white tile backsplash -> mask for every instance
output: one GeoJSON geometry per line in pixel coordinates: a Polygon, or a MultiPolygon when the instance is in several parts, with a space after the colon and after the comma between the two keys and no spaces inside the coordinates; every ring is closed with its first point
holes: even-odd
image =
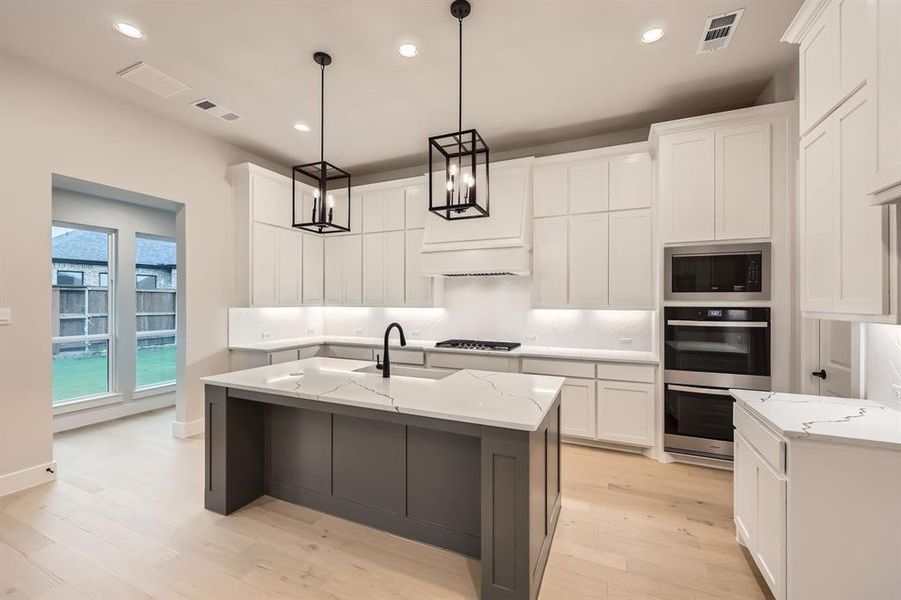
{"type": "Polygon", "coordinates": [[[867,324],[865,332],[865,378],[866,398],[901,410],[901,404],[893,400],[892,385],[901,385],[901,325],[891,325],[867,324]]]}
{"type": "Polygon", "coordinates": [[[450,278],[445,281],[443,308],[375,308],[353,307],[232,309],[230,316],[230,338],[233,343],[261,341],[262,332],[271,332],[271,339],[302,337],[309,328],[318,334],[375,337],[383,335],[386,326],[393,321],[401,323],[408,337],[422,339],[470,338],[520,342],[531,345],[618,350],[653,351],[654,311],[556,310],[530,308],[530,279],[523,277],[493,277],[489,278],[450,278]]]}

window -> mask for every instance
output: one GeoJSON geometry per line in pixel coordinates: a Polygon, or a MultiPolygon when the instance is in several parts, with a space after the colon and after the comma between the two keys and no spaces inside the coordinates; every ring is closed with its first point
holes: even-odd
{"type": "Polygon", "coordinates": [[[98,285],[101,287],[108,287],[109,284],[108,279],[108,273],[102,272],[98,274],[98,285]]]}
{"type": "Polygon", "coordinates": [[[81,271],[57,270],[57,286],[76,286],[80,287],[84,285],[84,273],[81,271]]]}
{"type": "Polygon", "coordinates": [[[136,385],[138,389],[175,383],[176,376],[176,245],[173,240],[142,235],[137,235],[136,240],[136,286],[136,330],[137,334],[136,363],[136,385]]]}
{"type": "Polygon", "coordinates": [[[153,275],[143,274],[136,274],[136,289],[157,289],[157,276],[153,275]]]}
{"type": "Polygon", "coordinates": [[[112,390],[112,370],[110,362],[112,339],[110,332],[114,312],[109,292],[108,280],[97,286],[85,286],[85,275],[99,272],[110,273],[113,235],[110,231],[58,225],[52,226],[52,267],[57,273],[56,282],[52,287],[52,401],[54,405],[104,395],[112,390]]]}

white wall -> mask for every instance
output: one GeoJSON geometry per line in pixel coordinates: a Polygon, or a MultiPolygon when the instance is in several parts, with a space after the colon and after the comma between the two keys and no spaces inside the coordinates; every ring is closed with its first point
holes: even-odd
{"type": "Polygon", "coordinates": [[[178,342],[185,366],[178,376],[176,431],[187,434],[202,429],[202,387],[198,377],[227,370],[227,314],[231,299],[229,186],[226,179],[227,166],[248,160],[284,172],[260,158],[77,84],[64,76],[0,52],[0,307],[12,308],[13,323],[0,327],[0,494],[48,479],[45,469],[52,461],[50,322],[50,243],[52,176],[56,174],[141,193],[183,204],[176,226],[186,240],[180,259],[179,287],[185,302],[178,342]]]}
{"type": "Polygon", "coordinates": [[[866,398],[889,405],[894,405],[896,409],[901,410],[901,403],[894,402],[892,391],[892,385],[901,385],[901,325],[889,325],[867,324],[865,328],[864,355],[865,382],[866,398]]]}
{"type": "Polygon", "coordinates": [[[524,344],[584,348],[647,351],[653,350],[654,311],[556,310],[530,308],[530,279],[526,277],[489,277],[485,278],[448,278],[445,282],[443,308],[382,308],[356,307],[232,309],[230,322],[232,343],[259,342],[265,330],[274,339],[297,337],[314,334],[381,337],[387,325],[393,321],[400,322],[410,339],[440,340],[451,338],[486,339],[500,341],[518,341],[524,344]],[[631,338],[632,344],[623,343],[622,338],[631,338]]]}

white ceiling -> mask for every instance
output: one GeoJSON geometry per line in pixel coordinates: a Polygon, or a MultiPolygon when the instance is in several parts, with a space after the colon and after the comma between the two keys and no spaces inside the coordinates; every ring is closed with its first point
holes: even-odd
{"type": "MultiPolygon", "coordinates": [[[[146,1],[2,0],[0,7],[0,47],[65,73],[105,92],[286,165],[318,160],[319,80],[311,54],[322,48],[335,58],[327,73],[327,160],[359,174],[425,163],[427,137],[456,129],[457,28],[446,1],[359,0],[327,1],[146,1]],[[167,100],[113,76],[116,72],[142,59],[193,88],[167,100]],[[190,106],[190,102],[205,96],[245,116],[236,123],[225,123],[190,106]],[[113,31],[112,21],[131,21],[146,32],[145,40],[131,40],[113,31]],[[420,45],[420,55],[410,60],[398,56],[397,45],[410,40],[420,45]],[[310,133],[297,133],[291,126],[300,119],[314,127],[310,133]]],[[[464,25],[464,127],[476,127],[494,152],[645,126],[653,122],[750,104],[775,70],[790,64],[796,49],[778,41],[802,0],[703,0],[555,1],[473,0],[473,12],[464,25]],[[746,10],[730,48],[698,57],[695,52],[706,17],[744,6],[746,10]],[[647,47],[638,41],[642,31],[657,24],[666,28],[666,38],[647,47]]]]}

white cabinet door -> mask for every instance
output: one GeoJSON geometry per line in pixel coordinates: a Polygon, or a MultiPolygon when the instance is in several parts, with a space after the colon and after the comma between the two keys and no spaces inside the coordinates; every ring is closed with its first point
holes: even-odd
{"type": "Polygon", "coordinates": [[[326,305],[341,306],[344,302],[344,287],[345,283],[343,250],[345,238],[333,236],[324,239],[324,300],[326,305]]]}
{"type": "Polygon", "coordinates": [[[257,306],[276,306],[278,302],[277,293],[278,267],[277,262],[278,228],[254,222],[252,229],[252,271],[251,276],[252,284],[252,305],[257,306]]]}
{"type": "Polygon", "coordinates": [[[376,233],[384,230],[384,207],[385,203],[383,193],[379,191],[364,192],[361,199],[362,209],[362,231],[365,233],[376,233]]]}
{"type": "Polygon", "coordinates": [[[562,434],[572,436],[593,439],[595,438],[596,423],[595,411],[596,403],[595,380],[567,378],[561,390],[561,421],[560,426],[562,434]]]}
{"type": "Polygon", "coordinates": [[[827,8],[806,35],[799,48],[800,128],[802,132],[806,131],[825,115],[838,99],[837,94],[839,86],[837,24],[831,13],[827,8]]]}
{"type": "Polygon", "coordinates": [[[277,305],[282,306],[300,305],[303,299],[302,292],[303,262],[303,241],[304,235],[295,230],[279,229],[277,235],[278,239],[277,258],[277,305]]]}
{"type": "Polygon", "coordinates": [[[343,304],[351,306],[357,306],[362,304],[362,280],[363,274],[362,235],[352,235],[341,238],[343,243],[343,274],[344,278],[343,295],[343,304]]]}
{"type": "Polygon", "coordinates": [[[253,173],[250,177],[250,191],[252,199],[253,221],[280,226],[291,226],[291,194],[290,181],[282,182],[272,177],[253,173]]]}
{"type": "Polygon", "coordinates": [[[597,439],[610,442],[649,447],[655,444],[654,425],[655,385],[646,383],[598,381],[597,396],[597,439]]]}
{"type": "Polygon", "coordinates": [[[405,287],[405,306],[432,306],[433,302],[432,293],[434,280],[430,277],[426,277],[421,274],[421,257],[423,233],[423,229],[414,229],[405,231],[405,272],[406,276],[405,287]]]}
{"type": "Polygon", "coordinates": [[[322,304],[324,295],[323,288],[323,237],[316,234],[303,234],[303,304],[322,304]]]}
{"type": "Polygon", "coordinates": [[[653,164],[649,154],[644,153],[609,160],[609,210],[617,210],[641,208],[650,208],[653,200],[653,164]]]}
{"type": "Polygon", "coordinates": [[[415,229],[425,227],[426,219],[429,213],[428,208],[428,186],[424,184],[405,187],[404,191],[406,218],[406,229],[415,229]]]}
{"type": "Polygon", "coordinates": [[[578,307],[606,307],[608,303],[608,222],[609,218],[607,213],[569,216],[568,259],[568,305],[578,307]]]}
{"type": "Polygon", "coordinates": [[[770,237],[771,171],[771,129],[769,121],[750,124],[716,128],[715,133],[715,239],[721,240],[770,237]]]}
{"type": "Polygon", "coordinates": [[[363,287],[363,306],[382,306],[385,301],[384,278],[385,263],[384,256],[384,234],[380,233],[362,235],[363,269],[362,277],[363,287]]]}
{"type": "Polygon", "coordinates": [[[533,222],[532,306],[537,307],[558,307],[565,306],[567,301],[567,217],[536,218],[533,222]]]}
{"type": "Polygon", "coordinates": [[[870,43],[868,51],[868,87],[872,104],[871,111],[871,151],[875,159],[868,187],[878,202],[887,202],[901,197],[901,70],[898,58],[901,54],[901,3],[896,0],[872,0],[868,3],[870,43]]]}
{"type": "Polygon", "coordinates": [[[839,313],[880,315],[888,310],[888,232],[887,207],[871,207],[867,195],[867,180],[871,158],[869,154],[869,105],[865,91],[861,91],[840,106],[833,116],[834,165],[832,169],[834,197],[836,202],[833,219],[834,229],[832,244],[834,267],[834,310],[839,313]]]}
{"type": "Polygon", "coordinates": [[[653,288],[653,266],[652,217],[650,208],[613,212],[609,214],[609,305],[614,308],[654,308],[653,288]]]}
{"type": "Polygon", "coordinates": [[[659,145],[659,170],[662,234],[664,242],[707,241],[715,239],[714,212],[714,134],[713,129],[668,135],[662,138],[659,145]]]}
{"type": "Polygon", "coordinates": [[[608,160],[592,159],[571,163],[568,168],[568,213],[574,214],[603,211],[608,210],[609,204],[609,181],[608,160]]]}
{"type": "Polygon", "coordinates": [[[405,187],[388,188],[382,192],[383,197],[382,206],[384,213],[382,220],[384,231],[392,231],[403,230],[405,226],[405,187]]]}
{"type": "Polygon", "coordinates": [[[785,596],[786,508],[786,481],[758,456],[755,455],[757,466],[757,538],[753,555],[763,577],[766,581],[777,600],[782,600],[785,596]]]}
{"type": "Polygon", "coordinates": [[[836,8],[839,68],[839,88],[836,102],[851,94],[867,80],[867,45],[870,34],[867,27],[867,2],[860,0],[835,0],[836,8]]]}
{"type": "Polygon", "coordinates": [[[800,201],[800,264],[801,310],[807,312],[831,312],[833,308],[833,230],[834,196],[832,172],[833,164],[833,138],[828,122],[824,122],[801,139],[799,167],[800,201]]]}
{"type": "Polygon", "coordinates": [[[756,549],[757,541],[757,461],[752,449],[741,433],[736,432],[734,438],[734,521],[739,539],[748,549],[752,556],[756,549]]]}
{"type": "Polygon", "coordinates": [[[535,167],[532,173],[532,187],[533,217],[557,216],[566,214],[567,208],[567,168],[565,164],[554,164],[535,167]]]}
{"type": "Polygon", "coordinates": [[[399,307],[404,305],[405,289],[405,231],[391,231],[383,234],[384,254],[384,302],[386,306],[399,307]]]}

